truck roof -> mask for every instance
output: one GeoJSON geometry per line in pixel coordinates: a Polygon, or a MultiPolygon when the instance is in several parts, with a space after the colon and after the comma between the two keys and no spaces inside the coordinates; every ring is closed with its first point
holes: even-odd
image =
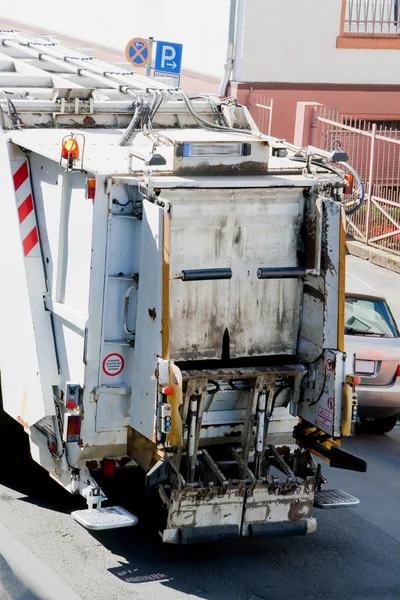
{"type": "MultiPolygon", "coordinates": [[[[62,165],[70,169],[108,176],[130,176],[144,173],[151,164],[152,175],[181,176],[178,185],[200,185],[199,179],[214,175],[213,187],[244,186],[244,176],[254,176],[248,186],[312,186],[316,180],[337,181],[339,173],[332,173],[322,162],[304,175],[305,158],[299,151],[296,163],[290,156],[300,150],[287,142],[261,133],[246,107],[238,105],[233,98],[222,99],[214,95],[190,94],[154,77],[144,77],[133,72],[129,66],[116,71],[113,65],[61,46],[54,40],[27,36],[16,30],[0,30],[0,107],[7,138],[19,146],[61,164],[64,138],[74,136],[80,148],[79,164],[62,165]],[[243,145],[239,153],[225,154],[221,149],[223,144],[243,145]],[[203,148],[196,154],[185,154],[181,147],[202,144],[203,148]],[[207,144],[222,144],[214,153],[207,154],[207,144]],[[272,182],[265,178],[274,175],[272,182]],[[148,160],[158,154],[157,160],[148,160]],[[225,175],[233,181],[226,182],[225,175]]],[[[318,155],[329,162],[329,157],[318,151],[318,155]]]]}
{"type": "MultiPolygon", "coordinates": [[[[139,158],[135,153],[144,157],[151,150],[153,142],[139,131],[130,145],[120,147],[119,142],[124,129],[28,129],[24,130],[14,130],[5,132],[8,138],[21,147],[43,156],[55,162],[60,163],[63,140],[67,137],[74,136],[82,147],[83,167],[88,173],[116,176],[130,176],[137,172],[143,172],[144,165],[143,158],[139,158]]],[[[165,165],[156,165],[151,167],[153,175],[162,174],[174,175],[174,148],[176,142],[201,142],[206,143],[239,142],[265,146],[267,142],[254,135],[243,134],[195,129],[177,129],[175,130],[155,130],[153,134],[168,135],[174,145],[157,145],[157,151],[167,160],[165,165]]],[[[283,186],[297,186],[310,187],[313,183],[313,178],[302,174],[304,165],[287,157],[270,156],[268,166],[268,175],[258,175],[249,176],[249,187],[261,187],[266,185],[283,186]]],[[[179,185],[198,187],[202,180],[207,188],[207,172],[181,177],[179,185]]],[[[244,186],[243,178],[247,175],[243,173],[239,182],[235,183],[238,177],[213,177],[212,187],[225,187],[228,179],[232,180],[231,187],[244,186]]],[[[321,165],[318,177],[330,181],[335,179],[335,174],[327,173],[321,165]]]]}

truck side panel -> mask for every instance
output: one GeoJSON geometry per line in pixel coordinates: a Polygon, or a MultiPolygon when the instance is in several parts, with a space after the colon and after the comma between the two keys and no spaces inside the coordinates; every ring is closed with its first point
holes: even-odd
{"type": "Polygon", "coordinates": [[[0,303],[0,334],[3,339],[8,340],[8,344],[2,344],[0,352],[0,367],[3,372],[2,379],[4,409],[27,428],[45,416],[54,414],[54,407],[52,386],[58,383],[58,368],[50,313],[45,310],[44,299],[46,292],[46,283],[40,245],[40,228],[36,225],[35,210],[35,199],[30,186],[30,169],[27,157],[14,145],[6,142],[2,135],[1,146],[1,155],[2,217],[0,227],[0,252],[1,256],[0,273],[3,282],[8,282],[8,293],[2,293],[0,303]]]}

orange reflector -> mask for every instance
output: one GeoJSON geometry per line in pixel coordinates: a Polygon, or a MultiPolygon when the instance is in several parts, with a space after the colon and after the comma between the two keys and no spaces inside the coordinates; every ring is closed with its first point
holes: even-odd
{"type": "Polygon", "coordinates": [[[348,174],[346,175],[345,176],[345,180],[347,181],[347,185],[343,188],[343,193],[346,194],[351,194],[353,191],[354,178],[353,175],[348,174]]]}
{"type": "Polygon", "coordinates": [[[102,468],[104,477],[105,476],[114,476],[116,471],[116,461],[112,459],[104,459],[103,461],[102,468]]]}
{"type": "Polygon", "coordinates": [[[67,159],[75,159],[79,158],[79,146],[75,138],[69,138],[64,141],[62,149],[62,158],[67,159]]]}
{"type": "Polygon", "coordinates": [[[88,178],[87,181],[87,198],[93,200],[95,196],[96,184],[96,180],[93,178],[88,178]]]}
{"type": "Polygon", "coordinates": [[[174,389],[173,387],[169,385],[162,389],[162,393],[168,396],[172,395],[174,391],[174,389]]]}
{"type": "Polygon", "coordinates": [[[67,435],[67,442],[77,442],[80,440],[81,422],[81,416],[79,415],[68,416],[67,435]]]}

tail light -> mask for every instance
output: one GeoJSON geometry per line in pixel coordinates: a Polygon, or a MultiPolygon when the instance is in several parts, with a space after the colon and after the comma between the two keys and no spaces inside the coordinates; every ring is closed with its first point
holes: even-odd
{"type": "Polygon", "coordinates": [[[361,377],[357,375],[347,375],[346,378],[346,383],[352,386],[355,386],[360,385],[361,381],[361,377]]]}
{"type": "Polygon", "coordinates": [[[67,442],[79,442],[80,438],[81,426],[81,415],[71,415],[68,417],[67,432],[67,442]]]}
{"type": "Polygon", "coordinates": [[[174,390],[174,388],[170,385],[167,386],[162,388],[162,390],[161,390],[163,394],[169,396],[173,394],[174,390]]]}
{"type": "Polygon", "coordinates": [[[344,176],[347,183],[348,184],[344,186],[343,191],[344,194],[351,194],[353,191],[354,179],[353,175],[348,174],[344,176]]]}
{"type": "Polygon", "coordinates": [[[95,196],[96,186],[96,179],[94,178],[88,178],[87,181],[87,199],[89,199],[94,200],[95,196]]]}
{"type": "Polygon", "coordinates": [[[114,476],[116,471],[116,461],[112,459],[104,459],[103,462],[102,467],[103,475],[106,476],[114,476]]]}
{"type": "Polygon", "coordinates": [[[396,375],[396,377],[400,377],[400,365],[398,365],[396,375]]]}

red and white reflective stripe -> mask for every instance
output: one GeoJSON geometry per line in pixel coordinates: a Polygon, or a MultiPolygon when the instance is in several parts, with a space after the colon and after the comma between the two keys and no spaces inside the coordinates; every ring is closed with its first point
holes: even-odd
{"type": "Polygon", "coordinates": [[[21,238],[23,247],[24,257],[40,257],[40,251],[38,233],[33,202],[32,192],[29,175],[28,161],[14,161],[15,168],[13,178],[20,226],[21,238]]]}

